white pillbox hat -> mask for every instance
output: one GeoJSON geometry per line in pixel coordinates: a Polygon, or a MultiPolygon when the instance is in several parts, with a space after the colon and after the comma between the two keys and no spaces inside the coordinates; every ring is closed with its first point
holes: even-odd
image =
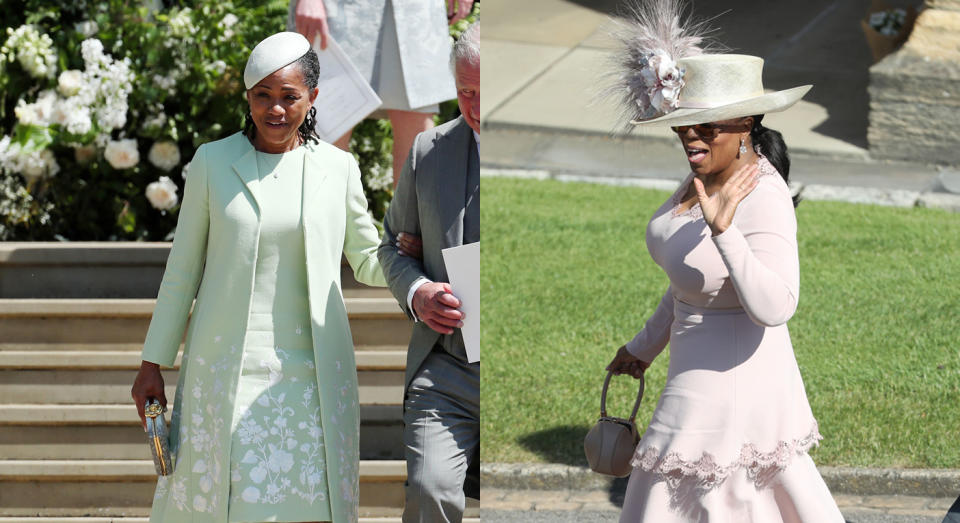
{"type": "Polygon", "coordinates": [[[309,51],[311,47],[307,39],[299,33],[293,32],[280,32],[267,37],[255,46],[248,59],[244,72],[245,89],[249,90],[265,77],[297,60],[309,51]]]}

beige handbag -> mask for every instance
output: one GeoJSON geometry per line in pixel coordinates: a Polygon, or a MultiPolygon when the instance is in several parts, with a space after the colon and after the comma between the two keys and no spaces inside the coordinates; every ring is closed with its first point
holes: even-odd
{"type": "Polygon", "coordinates": [[[634,421],[640,405],[644,389],[644,377],[639,378],[640,385],[638,394],[630,417],[626,419],[608,416],[606,410],[606,397],[609,384],[613,373],[608,372],[602,389],[600,418],[584,439],[584,450],[590,467],[593,471],[603,474],[619,477],[624,477],[630,474],[632,470],[630,462],[640,438],[634,421]]]}

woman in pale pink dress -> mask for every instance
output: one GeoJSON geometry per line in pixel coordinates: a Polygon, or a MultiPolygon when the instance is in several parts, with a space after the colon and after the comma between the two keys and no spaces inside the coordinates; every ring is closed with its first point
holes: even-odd
{"type": "Polygon", "coordinates": [[[765,94],[761,83],[762,59],[747,55],[703,54],[697,38],[685,34],[676,17],[658,21],[656,17],[677,7],[673,0],[657,0],[655,10],[640,11],[619,78],[635,125],[670,125],[680,138],[692,171],[674,195],[655,212],[645,232],[650,254],[669,276],[670,284],[654,314],[635,338],[619,349],[608,369],[638,377],[669,342],[671,347],[667,383],[635,453],[620,522],[843,523],[843,518],[807,451],[822,438],[808,403],[786,324],[796,309],[800,292],[795,207],[786,182],[790,164],[781,134],[761,125],[764,114],[784,110],[796,103],[811,86],[765,94]]]}

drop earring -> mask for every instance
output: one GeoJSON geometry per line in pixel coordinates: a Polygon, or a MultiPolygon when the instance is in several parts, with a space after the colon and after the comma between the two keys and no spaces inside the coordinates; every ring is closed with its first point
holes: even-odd
{"type": "Polygon", "coordinates": [[[739,149],[739,153],[742,154],[746,154],[747,150],[747,149],[744,142],[744,138],[742,137],[741,137],[739,149]]]}

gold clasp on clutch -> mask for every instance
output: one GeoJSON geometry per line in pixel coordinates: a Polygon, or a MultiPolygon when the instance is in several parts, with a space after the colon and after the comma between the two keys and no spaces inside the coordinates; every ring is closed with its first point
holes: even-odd
{"type": "Polygon", "coordinates": [[[145,408],[145,415],[151,418],[155,418],[163,414],[166,410],[165,406],[162,405],[158,402],[153,402],[148,404],[145,408]]]}

